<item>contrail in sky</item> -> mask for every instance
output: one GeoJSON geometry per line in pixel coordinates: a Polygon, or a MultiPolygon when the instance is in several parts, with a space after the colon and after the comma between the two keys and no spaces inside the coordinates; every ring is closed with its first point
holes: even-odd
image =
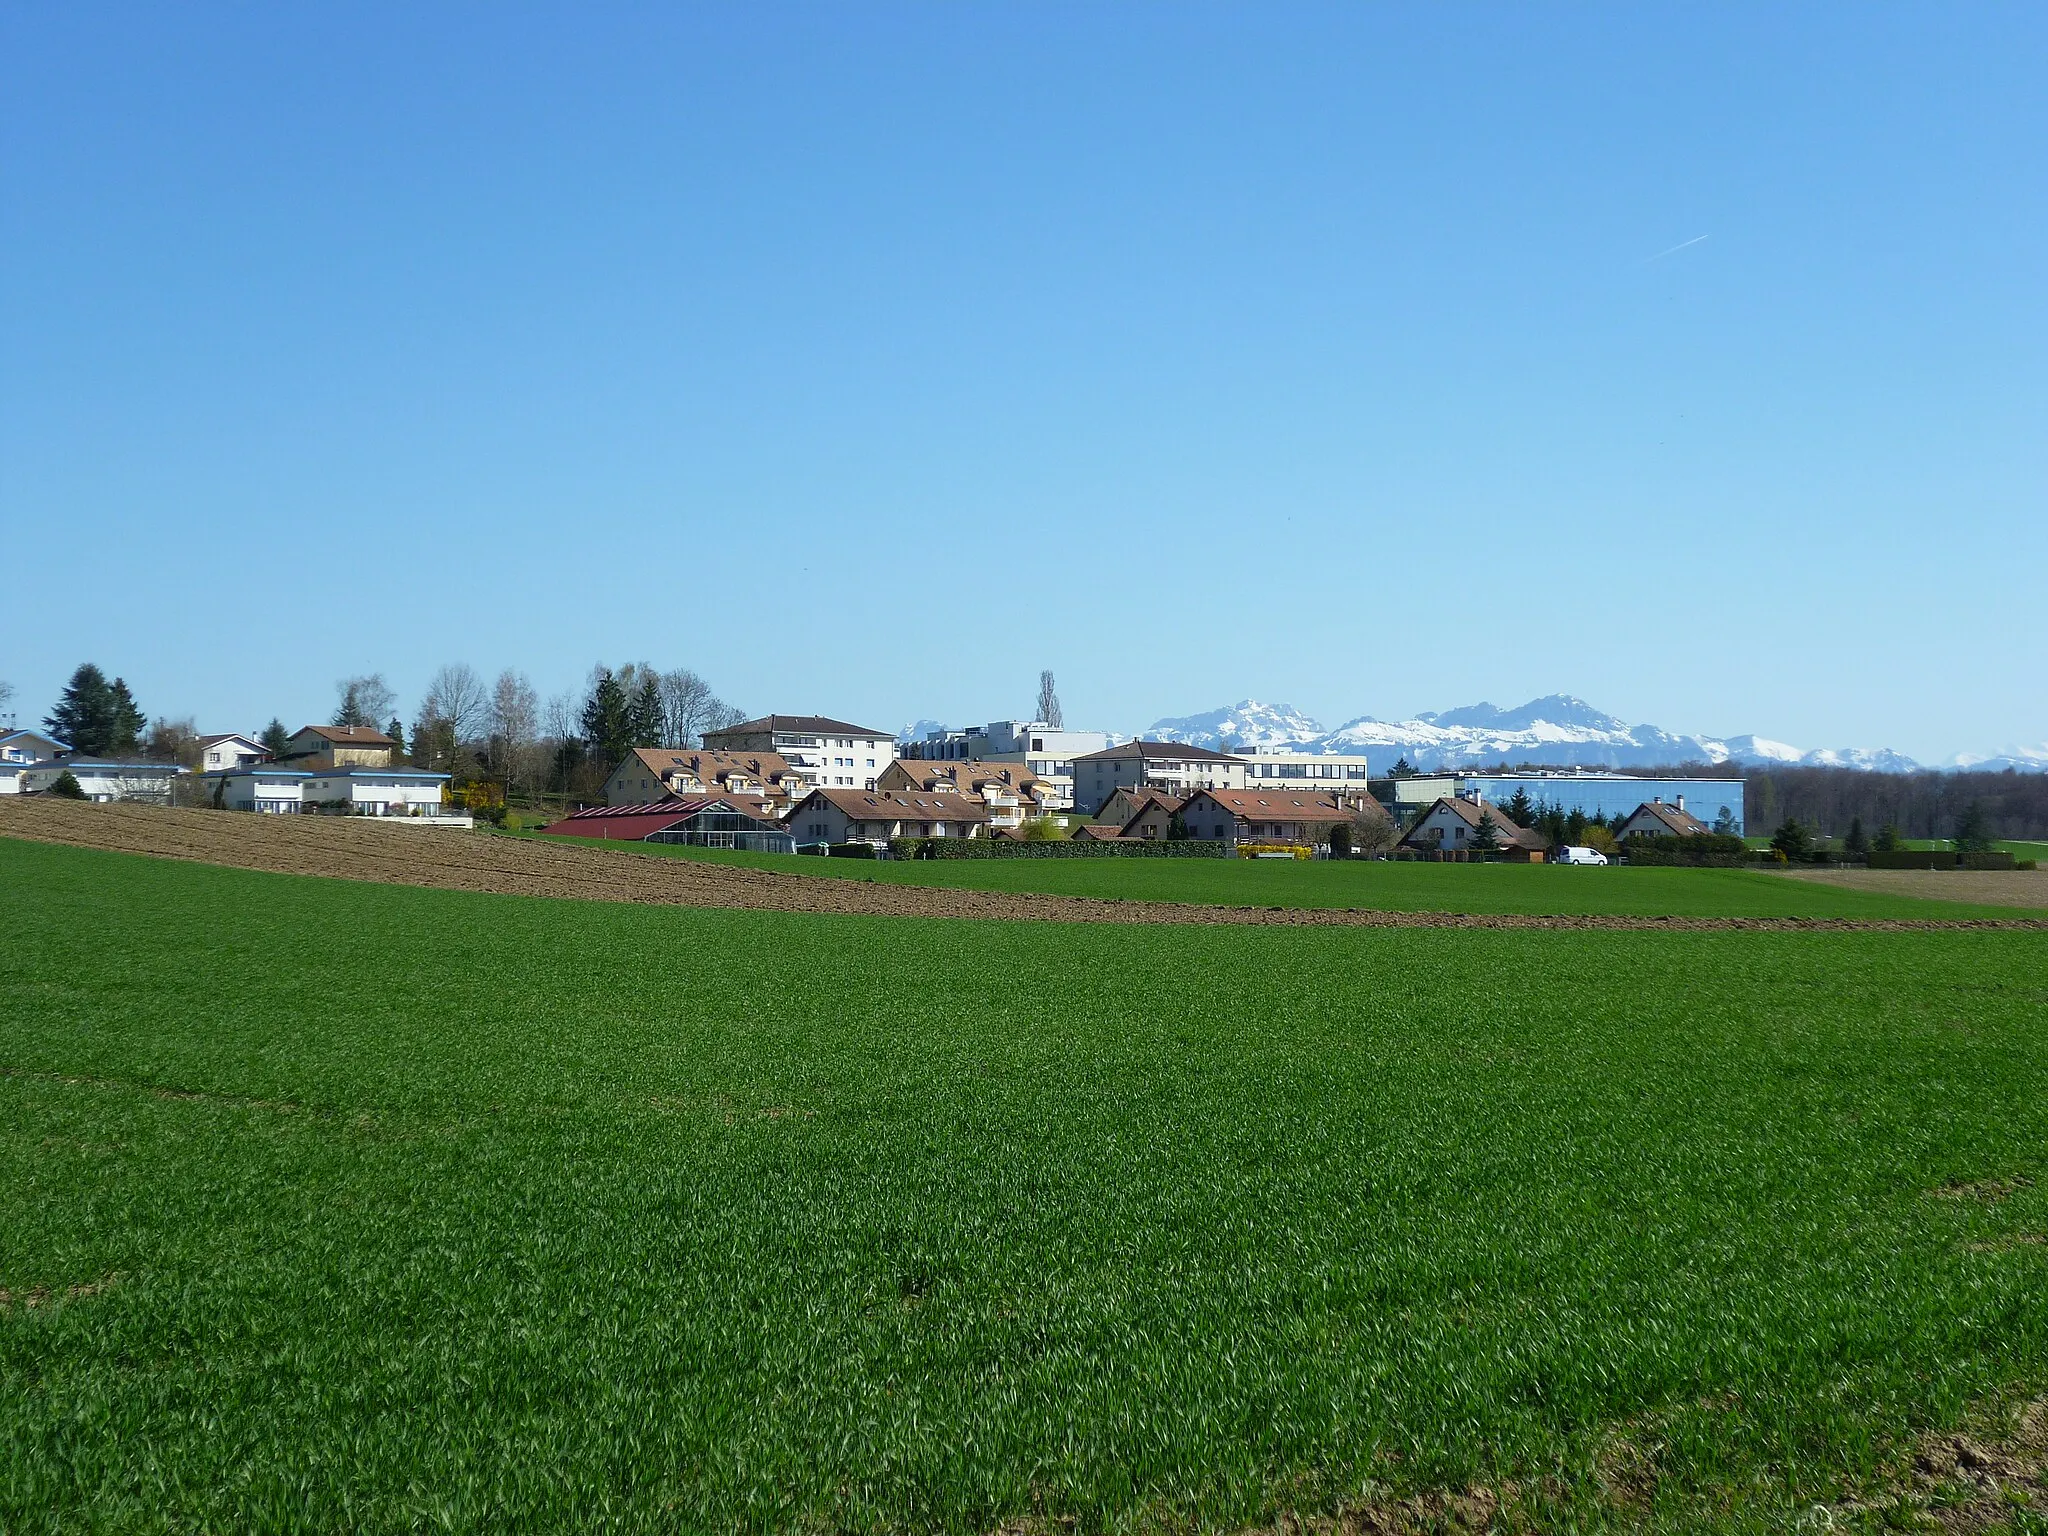
{"type": "Polygon", "coordinates": [[[1701,235],[1672,247],[1648,259],[1644,264],[1660,260],[1688,247],[1699,243],[1709,238],[1709,235],[1701,235]]]}

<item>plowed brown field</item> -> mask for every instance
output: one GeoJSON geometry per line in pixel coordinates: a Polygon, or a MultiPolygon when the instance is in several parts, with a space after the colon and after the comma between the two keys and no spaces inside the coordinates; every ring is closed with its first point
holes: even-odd
{"type": "Polygon", "coordinates": [[[928,888],[771,872],[598,846],[582,847],[340,817],[282,816],[63,801],[40,797],[0,799],[0,836],[216,864],[246,869],[481,892],[689,906],[831,914],[1091,922],[1567,930],[1906,931],[1956,929],[2048,929],[2048,919],[1903,920],[1510,915],[1218,906],[928,888]]]}

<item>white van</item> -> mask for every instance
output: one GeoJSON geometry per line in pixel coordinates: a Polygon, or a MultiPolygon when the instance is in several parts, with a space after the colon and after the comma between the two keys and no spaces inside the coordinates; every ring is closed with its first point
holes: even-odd
{"type": "Polygon", "coordinates": [[[1559,849],[1551,862],[1575,865],[1606,865],[1610,862],[1606,856],[1595,849],[1587,846],[1565,845],[1559,849]]]}

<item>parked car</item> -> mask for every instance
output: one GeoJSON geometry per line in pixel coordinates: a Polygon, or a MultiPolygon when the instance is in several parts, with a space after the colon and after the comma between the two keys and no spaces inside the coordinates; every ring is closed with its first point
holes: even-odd
{"type": "Polygon", "coordinates": [[[1606,856],[1590,846],[1566,845],[1559,848],[1550,862],[1557,863],[1579,865],[1606,865],[1610,862],[1606,856]]]}

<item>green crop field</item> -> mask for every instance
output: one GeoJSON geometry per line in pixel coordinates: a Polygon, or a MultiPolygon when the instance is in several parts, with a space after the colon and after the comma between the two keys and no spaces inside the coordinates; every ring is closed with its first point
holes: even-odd
{"type": "Polygon", "coordinates": [[[879,861],[709,851],[678,846],[549,838],[550,842],[734,864],[818,876],[967,889],[1231,905],[1345,908],[1403,911],[1741,917],[1953,918],[1983,916],[2040,917],[2039,910],[1964,905],[1840,888],[1754,870],[1351,861],[1108,858],[879,861]]]}
{"type": "Polygon", "coordinates": [[[1244,1530],[1288,1511],[1505,1483],[1544,1526],[1772,1531],[1852,1524],[1818,1506],[1896,1476],[1914,1436],[2048,1379],[2048,933],[1475,932],[1058,925],[725,912],[489,896],[267,875],[0,840],[8,913],[0,969],[0,1530],[900,1530],[1244,1530]]]}

